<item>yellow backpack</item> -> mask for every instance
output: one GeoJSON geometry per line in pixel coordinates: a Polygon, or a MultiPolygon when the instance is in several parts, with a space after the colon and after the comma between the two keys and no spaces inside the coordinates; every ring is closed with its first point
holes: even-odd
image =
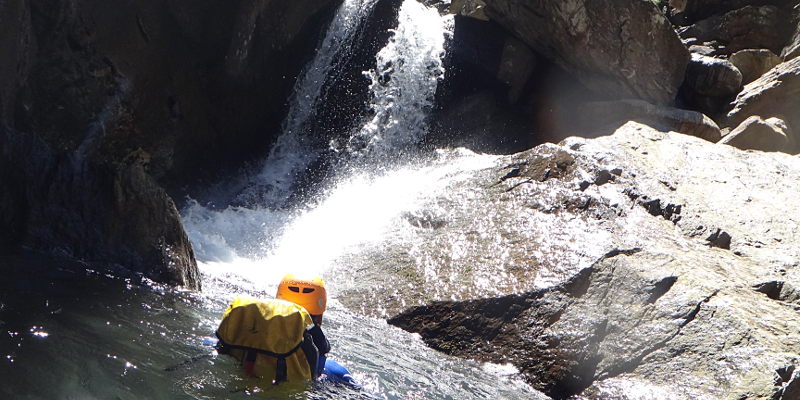
{"type": "Polygon", "coordinates": [[[220,354],[229,354],[244,364],[248,373],[264,379],[272,379],[273,385],[286,381],[295,381],[315,379],[319,376],[317,369],[319,353],[309,332],[314,326],[311,316],[302,306],[283,300],[260,300],[251,298],[237,297],[228,307],[216,332],[219,342],[216,348],[220,354]]]}

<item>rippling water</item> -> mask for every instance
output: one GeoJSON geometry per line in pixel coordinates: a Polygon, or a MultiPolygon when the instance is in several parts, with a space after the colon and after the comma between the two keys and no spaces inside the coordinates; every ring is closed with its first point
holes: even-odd
{"type": "MultiPolygon", "coordinates": [[[[523,383],[512,366],[490,365],[449,357],[425,347],[420,338],[342,305],[337,295],[347,288],[333,285],[324,327],[334,347],[330,356],[347,367],[363,388],[359,390],[318,382],[309,385],[272,387],[244,376],[239,366],[229,357],[215,357],[208,343],[228,302],[240,294],[271,298],[279,278],[287,272],[302,269],[349,275],[336,281],[359,285],[358,272],[341,263],[348,253],[383,241],[388,231],[427,194],[441,189],[464,173],[489,166],[493,157],[453,151],[421,157],[412,150],[426,133],[425,116],[442,73],[441,59],[450,21],[414,0],[406,0],[399,11],[399,23],[386,47],[378,53],[375,69],[365,72],[371,79],[373,117],[349,136],[351,140],[334,150],[360,168],[341,170],[306,204],[285,208],[297,173],[302,173],[317,150],[304,147],[304,124],[313,114],[325,76],[335,69],[342,46],[348,46],[360,22],[376,2],[372,0],[346,0],[338,11],[317,56],[298,83],[281,140],[255,177],[255,182],[232,184],[240,188],[238,202],[249,207],[205,207],[194,202],[181,212],[202,271],[203,293],[176,290],[139,279],[101,273],[109,268],[45,259],[32,255],[0,258],[1,269],[7,272],[0,284],[0,398],[44,399],[171,398],[215,399],[219,398],[406,399],[546,399],[523,383]]],[[[360,308],[384,308],[365,300],[360,308]]]]}
{"type": "Polygon", "coordinates": [[[0,262],[8,273],[0,283],[0,379],[0,399],[15,399],[210,398],[323,399],[356,398],[404,399],[543,398],[514,377],[512,368],[478,363],[448,357],[427,348],[418,337],[387,325],[383,320],[364,317],[348,312],[333,300],[323,325],[333,345],[332,358],[347,366],[364,388],[360,391],[327,383],[274,388],[244,376],[236,362],[226,356],[210,357],[212,349],[203,342],[213,334],[223,310],[232,297],[243,292],[268,298],[272,292],[248,290],[248,282],[237,282],[230,276],[205,275],[205,291],[201,293],[179,291],[136,279],[124,279],[98,272],[84,265],[29,256],[3,257],[0,262]],[[194,362],[184,363],[196,356],[205,356],[194,362]]]}

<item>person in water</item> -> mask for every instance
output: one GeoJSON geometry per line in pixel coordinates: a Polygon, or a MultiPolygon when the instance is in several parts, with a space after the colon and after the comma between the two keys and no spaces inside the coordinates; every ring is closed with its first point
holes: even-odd
{"type": "Polygon", "coordinates": [[[330,350],[330,345],[321,328],[323,317],[327,304],[327,294],[324,282],[320,276],[306,276],[290,273],[283,277],[278,287],[275,298],[288,301],[301,306],[306,309],[312,318],[314,325],[309,331],[319,352],[317,368],[321,377],[335,382],[355,385],[354,380],[347,369],[336,362],[326,358],[330,350]]]}
{"type": "Polygon", "coordinates": [[[324,334],[321,327],[327,303],[327,295],[325,285],[321,277],[288,274],[281,280],[274,300],[262,300],[238,296],[226,310],[216,334],[219,340],[216,347],[220,354],[229,354],[240,361],[248,375],[269,379],[275,384],[285,382],[320,378],[357,387],[347,368],[327,358],[330,348],[330,344],[324,334]]]}

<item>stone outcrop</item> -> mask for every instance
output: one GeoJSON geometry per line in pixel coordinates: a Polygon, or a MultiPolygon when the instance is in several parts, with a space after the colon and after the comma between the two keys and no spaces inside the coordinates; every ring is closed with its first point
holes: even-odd
{"type": "MultiPolygon", "coordinates": [[[[785,121],[789,128],[793,129],[800,124],[800,115],[797,111],[800,107],[800,58],[796,58],[778,65],[758,79],[745,86],[743,90],[737,97],[733,103],[733,108],[727,115],[726,126],[735,127],[751,116],[757,115],[763,118],[777,117],[785,121]]],[[[797,133],[789,132],[790,136],[794,137],[797,133]]],[[[796,148],[791,151],[797,153],[800,149],[796,148]]]]}
{"type": "Polygon", "coordinates": [[[686,104],[691,108],[715,117],[726,112],[730,102],[741,89],[742,85],[742,74],[733,64],[726,60],[693,53],[687,69],[681,97],[686,104]]]}
{"type": "Polygon", "coordinates": [[[240,167],[242,161],[263,155],[277,133],[294,80],[313,49],[323,22],[337,3],[333,1],[272,1],[116,3],[86,0],[50,4],[35,0],[14,0],[0,5],[0,124],[4,190],[0,197],[0,246],[11,248],[26,246],[140,273],[159,281],[198,287],[196,265],[170,196],[179,196],[223,172],[240,167]]]}
{"type": "Polygon", "coordinates": [[[587,399],[791,398],[797,384],[793,374],[800,362],[800,307],[796,288],[800,287],[798,216],[794,195],[800,190],[800,159],[781,153],[746,152],[683,135],[658,131],[632,122],[610,136],[593,139],[570,138],[558,145],[543,145],[529,151],[501,159],[422,205],[416,215],[434,224],[416,224],[413,230],[425,241],[410,247],[403,243],[389,243],[393,253],[350,256],[348,265],[381,265],[379,275],[362,274],[358,281],[385,288],[402,286],[402,290],[372,291],[356,285],[339,299],[355,300],[364,293],[372,303],[387,304],[390,322],[420,334],[431,346],[454,355],[516,365],[533,385],[557,399],[576,394],[587,399]],[[480,284],[491,280],[491,290],[480,284]]]}
{"type": "Polygon", "coordinates": [[[613,8],[601,2],[582,0],[559,2],[507,0],[486,1],[485,13],[489,18],[520,39],[533,49],[562,67],[589,88],[613,98],[637,98],[659,105],[672,103],[682,81],[689,55],[666,18],[652,2],[643,0],[628,0],[617,2],[613,8]]]}
{"type": "Polygon", "coordinates": [[[780,57],[768,50],[764,49],[748,49],[741,50],[733,54],[729,57],[729,61],[739,70],[742,75],[742,84],[747,84],[762,76],[762,75],[782,62],[780,57]]]}
{"type": "Polygon", "coordinates": [[[714,49],[713,55],[728,55],[744,49],[768,49],[777,54],[781,52],[787,40],[788,19],[779,7],[769,5],[757,7],[748,5],[744,7],[699,21],[688,27],[680,28],[678,32],[683,39],[690,40],[689,45],[698,42],[704,43],[714,49]]]}
{"type": "Polygon", "coordinates": [[[576,107],[577,114],[576,118],[582,121],[583,126],[582,131],[587,132],[591,130],[609,126],[618,127],[629,121],[636,121],[661,129],[674,131],[694,136],[713,142],[718,141],[722,135],[716,123],[707,116],[699,112],[664,106],[656,106],[640,100],[621,100],[619,101],[597,102],[587,102],[576,107]]]}
{"type": "Polygon", "coordinates": [[[696,54],[692,54],[691,59],[686,72],[686,84],[695,92],[699,95],[717,97],[733,96],[740,91],[742,84],[742,73],[729,61],[711,57],[696,54]]]}
{"type": "Polygon", "coordinates": [[[795,138],[789,136],[789,130],[784,121],[774,117],[764,120],[757,116],[751,116],[734,129],[723,138],[719,143],[730,145],[744,150],[749,149],[765,151],[774,151],[791,152],[795,147],[795,138]]]}
{"type": "Polygon", "coordinates": [[[748,6],[757,6],[770,5],[783,6],[786,2],[782,0],[669,0],[669,4],[676,12],[680,14],[692,23],[715,15],[724,14],[728,12],[748,6]]]}
{"type": "Polygon", "coordinates": [[[780,54],[783,59],[787,61],[792,59],[800,55],[800,3],[794,7],[794,15],[792,29],[793,33],[787,45],[780,54]]]}

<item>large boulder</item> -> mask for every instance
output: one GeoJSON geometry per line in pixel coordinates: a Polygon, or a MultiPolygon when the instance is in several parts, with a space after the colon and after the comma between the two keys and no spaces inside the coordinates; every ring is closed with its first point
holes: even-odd
{"type": "Polygon", "coordinates": [[[5,127],[0,134],[0,179],[4,189],[0,195],[0,224],[3,228],[0,234],[0,247],[27,247],[88,262],[95,268],[106,269],[120,276],[143,276],[155,281],[200,290],[200,279],[192,248],[184,231],[175,205],[172,200],[147,172],[148,155],[141,151],[131,153],[128,158],[118,163],[106,163],[85,158],[80,153],[64,154],[57,152],[35,135],[13,131],[5,127]]]}
{"type": "Polygon", "coordinates": [[[729,58],[730,63],[734,65],[741,73],[742,77],[742,84],[747,84],[755,80],[782,62],[782,59],[774,53],[765,49],[745,49],[732,54],[729,58]]]}
{"type": "Polygon", "coordinates": [[[582,0],[564,2],[509,0],[486,0],[485,14],[492,20],[498,23],[539,53],[552,60],[572,74],[586,86],[611,98],[639,98],[655,104],[668,104],[672,102],[682,81],[688,59],[688,53],[668,21],[653,2],[642,0],[627,0],[615,2],[613,6],[605,2],[582,0]]]}
{"type": "Polygon", "coordinates": [[[800,190],[800,159],[781,153],[747,152],[684,135],[659,131],[631,122],[612,135],[593,139],[570,138],[558,145],[546,144],[526,152],[498,159],[467,177],[460,177],[404,217],[410,222],[379,247],[391,252],[367,252],[347,256],[347,268],[359,267],[358,281],[343,286],[339,298],[347,304],[382,304],[392,323],[419,333],[431,346],[451,354],[498,363],[513,363],[533,385],[558,399],[574,395],[589,399],[701,398],[790,399],[798,380],[792,374],[800,365],[800,294],[800,238],[795,230],[800,218],[794,197],[800,190]],[[376,293],[374,287],[391,288],[376,293]]]}
{"type": "Polygon", "coordinates": [[[700,95],[718,97],[732,96],[736,94],[741,90],[742,84],[742,74],[732,63],[726,60],[696,54],[692,54],[686,73],[686,84],[696,93],[700,95]]]}
{"type": "Polygon", "coordinates": [[[757,116],[751,116],[744,121],[724,137],[719,143],[733,146],[744,150],[749,149],[765,151],[774,151],[791,152],[795,147],[795,138],[790,136],[789,130],[784,121],[773,117],[765,120],[757,116]]]}
{"type": "Polygon", "coordinates": [[[691,39],[710,44],[715,50],[712,55],[728,55],[744,49],[759,48],[768,49],[777,54],[781,52],[787,40],[787,33],[789,20],[778,6],[748,6],[702,20],[690,26],[679,29],[680,36],[686,40],[691,39]]]}
{"type": "Polygon", "coordinates": [[[114,2],[83,0],[47,4],[37,0],[16,0],[0,4],[0,164],[0,247],[13,248],[24,246],[86,260],[124,273],[140,273],[155,280],[199,288],[194,257],[169,194],[178,198],[222,173],[241,167],[242,161],[263,155],[279,130],[290,91],[336,1],[235,1],[222,3],[213,1],[114,2]]]}
{"type": "Polygon", "coordinates": [[[748,6],[777,5],[781,5],[786,2],[783,0],[669,0],[669,4],[677,12],[682,14],[686,19],[692,23],[715,15],[721,14],[748,6]]]}
{"type": "Polygon", "coordinates": [[[657,106],[641,100],[627,99],[626,100],[586,102],[575,107],[575,118],[581,122],[582,127],[578,132],[589,132],[594,129],[611,126],[615,128],[623,125],[629,121],[635,121],[666,130],[678,132],[701,138],[713,142],[718,141],[722,135],[716,123],[707,116],[696,111],[686,110],[665,106],[657,106]]]}
{"type": "Polygon", "coordinates": [[[691,108],[715,117],[726,112],[730,102],[741,89],[742,85],[742,74],[733,64],[726,60],[693,53],[687,70],[681,98],[691,108]]]}
{"type": "MultiPolygon", "coordinates": [[[[733,103],[733,108],[727,115],[726,126],[735,127],[751,116],[758,115],[764,118],[775,117],[782,119],[793,130],[800,125],[800,80],[800,58],[795,58],[777,66],[758,79],[745,86],[733,103]]],[[[791,151],[796,152],[800,149],[794,149],[791,151]]]]}

